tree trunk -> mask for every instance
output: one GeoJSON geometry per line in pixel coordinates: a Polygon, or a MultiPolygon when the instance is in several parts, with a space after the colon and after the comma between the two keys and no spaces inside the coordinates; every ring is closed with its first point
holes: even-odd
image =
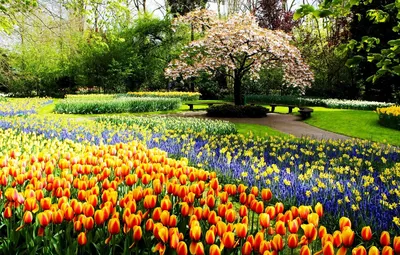
{"type": "Polygon", "coordinates": [[[237,75],[236,71],[235,73],[234,82],[234,101],[235,105],[244,105],[244,96],[242,90],[242,85],[241,76],[237,75]]]}

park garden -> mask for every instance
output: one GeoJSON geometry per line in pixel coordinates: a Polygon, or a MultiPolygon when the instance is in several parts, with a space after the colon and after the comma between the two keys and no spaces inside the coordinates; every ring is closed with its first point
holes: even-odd
{"type": "Polygon", "coordinates": [[[206,1],[166,1],[162,18],[150,13],[145,1],[6,1],[0,2],[0,33],[11,41],[0,49],[0,85],[4,95],[0,99],[0,254],[224,254],[379,255],[400,254],[400,130],[398,32],[398,4],[383,1],[325,2],[294,7],[280,1],[216,1],[217,9],[214,13],[206,1]],[[289,134],[262,124],[263,120],[273,117],[293,117],[297,123],[343,135],[346,139],[318,139],[314,137],[289,134]]]}

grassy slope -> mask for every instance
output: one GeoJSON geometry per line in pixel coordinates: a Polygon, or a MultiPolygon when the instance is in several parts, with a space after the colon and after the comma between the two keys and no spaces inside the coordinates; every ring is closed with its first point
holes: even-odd
{"type": "Polygon", "coordinates": [[[311,116],[312,117],[304,122],[322,129],[342,134],[353,137],[360,138],[382,143],[387,143],[399,146],[400,144],[400,131],[380,126],[378,122],[378,116],[375,112],[371,111],[348,110],[336,109],[330,109],[319,107],[313,107],[314,111],[311,116]]]}

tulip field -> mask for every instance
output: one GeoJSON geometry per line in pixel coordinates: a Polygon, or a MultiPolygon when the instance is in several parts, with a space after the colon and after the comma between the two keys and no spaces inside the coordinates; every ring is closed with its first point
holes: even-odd
{"type": "Polygon", "coordinates": [[[343,254],[378,255],[400,254],[400,148],[358,140],[338,141],[316,141],[309,138],[279,137],[258,137],[239,134],[230,123],[176,118],[168,119],[106,116],[99,118],[67,118],[56,114],[44,117],[37,114],[38,108],[52,102],[47,99],[30,100],[30,112],[21,112],[21,101],[0,102],[1,115],[0,124],[0,207],[1,213],[0,236],[0,254],[255,254],[343,254]]]}

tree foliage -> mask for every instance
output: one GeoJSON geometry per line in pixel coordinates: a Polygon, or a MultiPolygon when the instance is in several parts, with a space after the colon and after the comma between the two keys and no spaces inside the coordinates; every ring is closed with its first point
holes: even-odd
{"type": "Polygon", "coordinates": [[[214,75],[219,73],[223,73],[234,80],[235,103],[240,105],[244,103],[242,87],[242,79],[246,74],[250,74],[253,79],[258,79],[259,71],[264,67],[270,68],[281,67],[284,73],[284,80],[291,85],[303,89],[310,86],[313,79],[313,75],[308,66],[303,61],[297,48],[290,44],[290,36],[281,31],[276,31],[260,28],[257,23],[254,17],[250,15],[236,15],[224,20],[217,20],[215,25],[208,30],[204,38],[191,42],[185,49],[178,59],[171,62],[165,73],[167,77],[174,79],[180,77],[185,80],[195,77],[204,72],[214,75]]]}
{"type": "Polygon", "coordinates": [[[167,3],[171,13],[174,14],[184,15],[198,8],[205,8],[206,3],[207,5],[208,0],[167,0],[166,3],[167,3]]]}

